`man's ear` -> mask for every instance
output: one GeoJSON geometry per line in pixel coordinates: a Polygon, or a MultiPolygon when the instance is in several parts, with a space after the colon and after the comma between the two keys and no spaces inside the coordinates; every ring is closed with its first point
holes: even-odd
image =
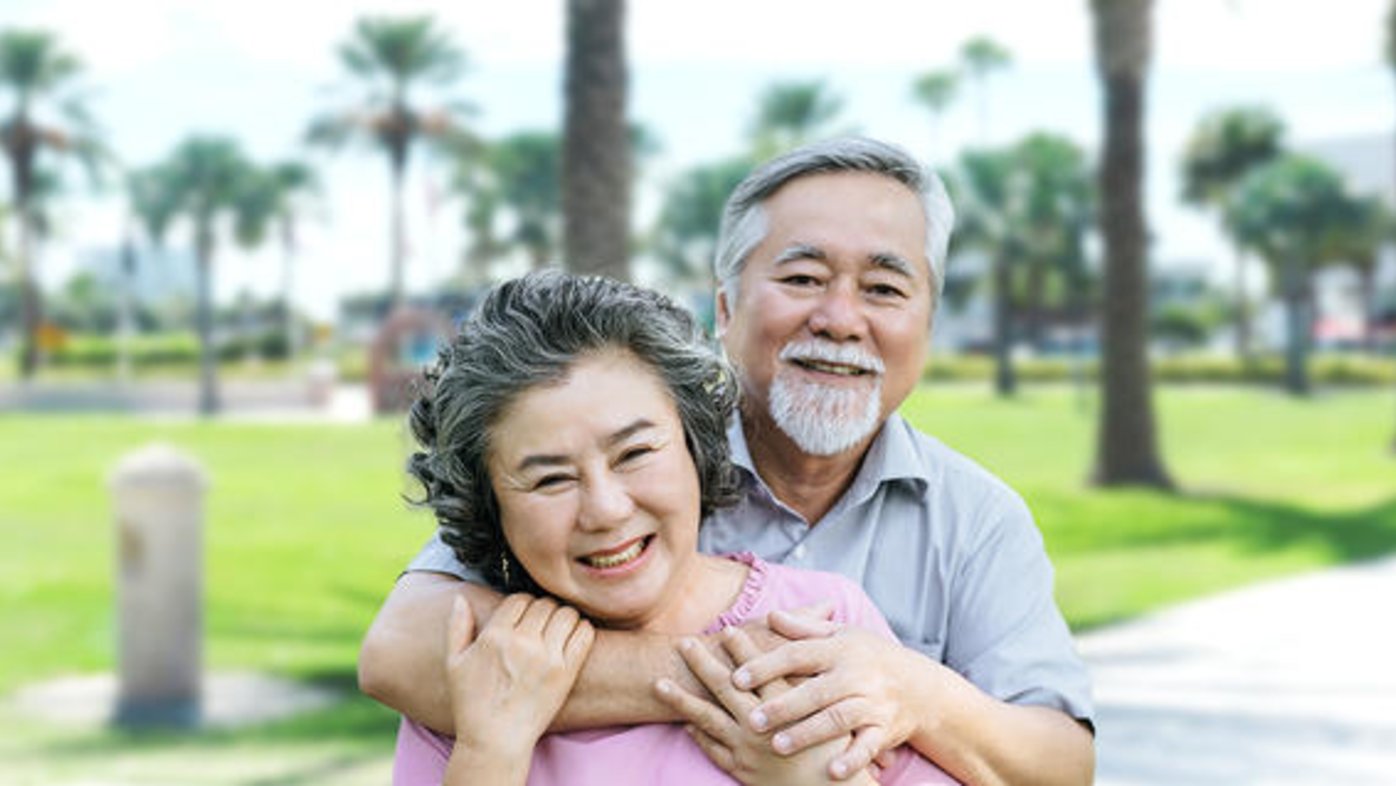
{"type": "Polygon", "coordinates": [[[723,336],[731,319],[731,305],[728,300],[726,289],[719,285],[715,292],[715,307],[716,334],[719,338],[723,336]]]}

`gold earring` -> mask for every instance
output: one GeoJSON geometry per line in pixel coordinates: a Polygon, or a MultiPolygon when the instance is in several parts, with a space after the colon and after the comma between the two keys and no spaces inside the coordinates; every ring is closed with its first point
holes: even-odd
{"type": "Polygon", "coordinates": [[[505,587],[507,588],[512,584],[510,573],[507,551],[502,551],[500,557],[500,565],[505,587]]]}

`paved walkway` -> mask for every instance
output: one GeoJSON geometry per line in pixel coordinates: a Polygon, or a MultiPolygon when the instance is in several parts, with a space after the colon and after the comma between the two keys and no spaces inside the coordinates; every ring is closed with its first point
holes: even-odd
{"type": "Polygon", "coordinates": [[[1268,583],[1172,608],[1162,613],[1083,636],[1079,647],[1092,668],[1099,719],[1097,782],[1103,786],[1146,784],[1396,784],[1396,558],[1268,583]]]}

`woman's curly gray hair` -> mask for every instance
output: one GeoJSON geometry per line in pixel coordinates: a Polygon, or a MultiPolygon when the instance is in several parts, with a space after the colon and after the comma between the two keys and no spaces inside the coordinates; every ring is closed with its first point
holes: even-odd
{"type": "Polygon", "coordinates": [[[737,479],[729,460],[726,426],[736,404],[737,386],[732,368],[714,352],[693,315],[660,293],[613,280],[548,271],[535,273],[495,286],[427,371],[424,391],[412,405],[408,422],[421,449],[409,458],[407,471],[423,485],[425,497],[414,502],[433,508],[443,541],[490,585],[504,591],[539,591],[507,547],[487,467],[492,432],[501,414],[518,396],[538,386],[562,382],[579,357],[613,348],[631,353],[656,373],[673,398],[699,478],[702,515],[736,501],[737,479]]]}

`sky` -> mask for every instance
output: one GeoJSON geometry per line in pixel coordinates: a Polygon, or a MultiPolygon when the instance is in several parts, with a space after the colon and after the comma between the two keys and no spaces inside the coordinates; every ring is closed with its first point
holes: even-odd
{"type": "MultiPolygon", "coordinates": [[[[627,23],[631,118],[654,130],[662,147],[645,171],[636,212],[637,230],[652,220],[662,186],[684,168],[740,150],[760,91],[774,81],[822,78],[845,100],[839,126],[899,143],[932,163],[944,164],[985,133],[991,144],[1007,144],[1038,128],[1066,134],[1094,153],[1101,123],[1087,0],[936,2],[781,0],[708,0],[702,3],[630,0],[627,23]],[[955,65],[962,42],[986,34],[1010,50],[1014,63],[989,81],[986,130],[981,131],[974,93],[964,91],[933,133],[929,115],[909,98],[916,74],[955,65]]],[[[45,27],[82,60],[90,105],[124,165],[141,166],[159,160],[191,133],[232,135],[261,163],[308,155],[300,143],[309,117],[342,104],[354,94],[334,52],[359,16],[432,13],[466,50],[471,67],[449,94],[423,93],[421,101],[463,97],[479,106],[476,128],[487,136],[560,125],[563,0],[410,3],[240,0],[125,0],[119,4],[73,0],[0,0],[0,27],[45,27]]],[[[1268,104],[1284,118],[1295,147],[1394,133],[1396,84],[1382,58],[1383,0],[1157,0],[1147,111],[1147,206],[1157,265],[1211,266],[1224,281],[1230,256],[1211,216],[1178,203],[1177,165],[1188,133],[1206,110],[1239,104],[1268,104]]],[[[320,318],[332,318],[338,297],[387,285],[387,164],[380,153],[351,149],[336,155],[310,154],[326,180],[324,203],[302,233],[293,298],[320,318]]],[[[443,184],[444,172],[418,156],[408,177],[409,289],[425,290],[457,270],[463,205],[458,199],[427,208],[443,184]]],[[[124,211],[119,193],[91,193],[77,176],[59,214],[60,230],[40,259],[45,282],[65,281],[84,254],[120,243],[124,211]]],[[[225,302],[244,289],[268,296],[280,287],[280,254],[271,248],[250,254],[225,245],[217,259],[216,296],[225,302]]]]}

